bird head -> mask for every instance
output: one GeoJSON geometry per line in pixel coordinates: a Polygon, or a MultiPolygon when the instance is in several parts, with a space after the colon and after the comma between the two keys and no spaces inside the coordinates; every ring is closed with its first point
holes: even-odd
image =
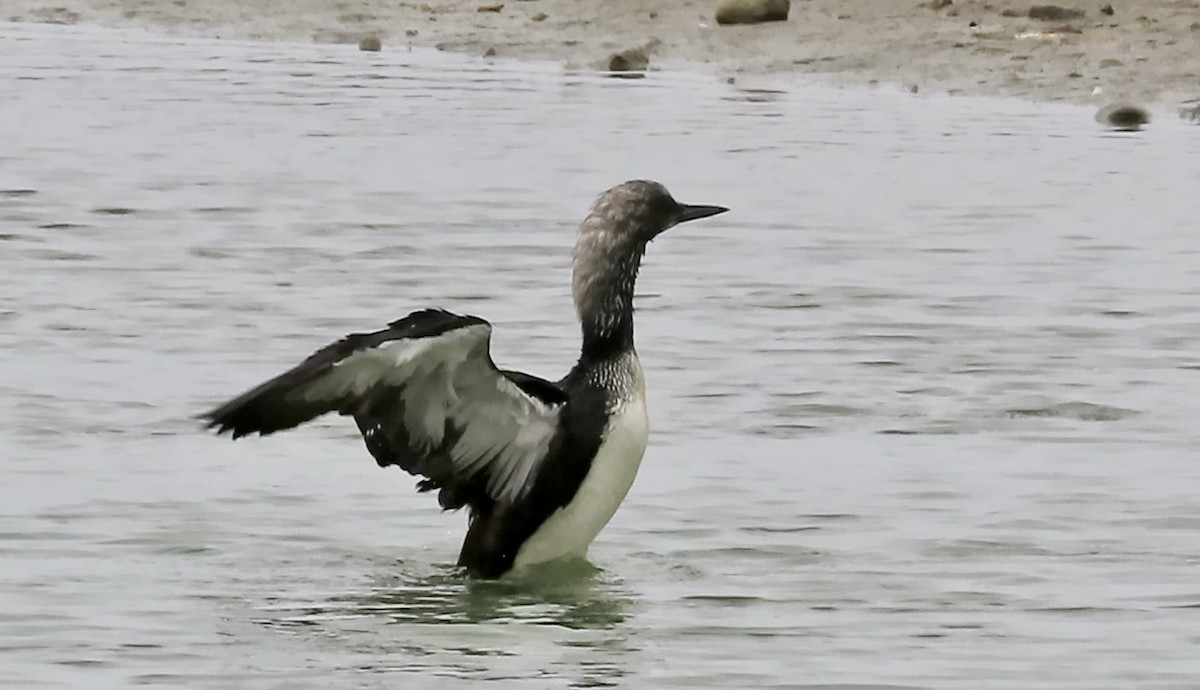
{"type": "Polygon", "coordinates": [[[728,211],[726,207],[709,205],[693,205],[678,203],[662,184],[647,180],[631,180],[612,187],[598,197],[581,227],[581,235],[596,234],[606,236],[595,238],[615,247],[641,247],[665,231],[681,223],[712,216],[728,211]]]}

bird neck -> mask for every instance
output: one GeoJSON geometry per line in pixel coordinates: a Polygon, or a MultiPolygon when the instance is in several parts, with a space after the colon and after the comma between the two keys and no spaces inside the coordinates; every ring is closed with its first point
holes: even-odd
{"type": "Polygon", "coordinates": [[[577,257],[573,280],[573,295],[582,333],[582,359],[595,361],[621,355],[633,348],[634,329],[633,320],[633,296],[643,248],[636,248],[629,252],[615,256],[610,255],[599,262],[586,260],[588,257],[577,257]]]}

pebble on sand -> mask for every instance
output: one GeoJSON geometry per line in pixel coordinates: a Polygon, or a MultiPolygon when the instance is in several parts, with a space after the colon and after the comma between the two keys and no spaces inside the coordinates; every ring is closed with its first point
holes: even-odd
{"type": "Polygon", "coordinates": [[[1095,116],[1096,121],[1117,131],[1137,131],[1150,122],[1151,117],[1149,112],[1143,107],[1130,103],[1117,102],[1107,105],[1099,109],[1095,116]]]}
{"type": "Polygon", "coordinates": [[[1067,21],[1084,18],[1085,12],[1082,10],[1054,5],[1033,5],[1028,11],[1028,18],[1046,21],[1067,21]]]}
{"type": "Polygon", "coordinates": [[[641,72],[647,70],[649,63],[649,56],[646,50],[641,47],[625,50],[611,55],[608,61],[608,70],[614,72],[641,72]]]}
{"type": "Polygon", "coordinates": [[[790,0],[721,0],[717,8],[715,18],[718,24],[724,25],[737,24],[751,24],[774,21],[783,21],[787,20],[790,7],[790,0]]]}
{"type": "Polygon", "coordinates": [[[359,41],[358,46],[360,51],[377,52],[381,50],[381,42],[379,38],[375,36],[369,36],[363,38],[359,41]]]}

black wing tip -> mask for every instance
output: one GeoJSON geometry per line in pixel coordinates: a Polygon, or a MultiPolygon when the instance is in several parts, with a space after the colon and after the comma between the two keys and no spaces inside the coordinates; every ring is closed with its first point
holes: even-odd
{"type": "Polygon", "coordinates": [[[267,436],[271,431],[245,423],[247,420],[239,420],[234,413],[224,412],[220,407],[194,416],[194,419],[202,424],[205,431],[212,431],[218,436],[228,435],[233,440],[258,433],[259,436],[267,436]]]}

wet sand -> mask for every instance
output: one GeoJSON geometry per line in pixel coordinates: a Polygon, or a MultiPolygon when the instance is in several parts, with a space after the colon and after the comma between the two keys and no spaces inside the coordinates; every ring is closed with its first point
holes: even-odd
{"type": "Polygon", "coordinates": [[[649,45],[650,68],[678,68],[709,72],[741,82],[777,81],[799,75],[835,84],[893,84],[903,88],[978,95],[1004,95],[1039,100],[1097,103],[1120,99],[1172,105],[1200,94],[1200,0],[1143,0],[1111,3],[1112,15],[1101,12],[1102,2],[1070,2],[1063,6],[1086,11],[1082,20],[1046,21],[1028,18],[1029,3],[956,1],[939,9],[911,0],[793,0],[789,21],[756,25],[718,26],[714,20],[716,2],[652,2],[648,0],[443,0],[392,3],[381,0],[79,0],[0,0],[0,17],[10,20],[133,26],[191,34],[246,39],[356,43],[366,36],[378,36],[385,51],[423,45],[481,55],[557,60],[573,68],[602,68],[613,52],[649,45]]]}

